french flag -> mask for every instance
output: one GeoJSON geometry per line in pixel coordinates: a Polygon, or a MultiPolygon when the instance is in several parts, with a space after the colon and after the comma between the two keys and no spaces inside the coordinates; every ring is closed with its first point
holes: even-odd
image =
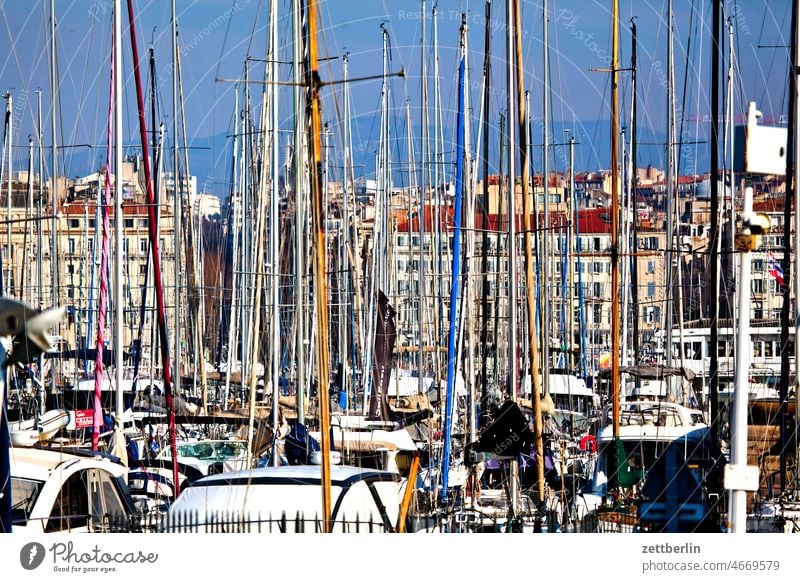
{"type": "Polygon", "coordinates": [[[774,277],[777,281],[779,285],[784,285],[784,275],[783,270],[779,262],[776,260],[772,251],[768,251],[768,259],[769,271],[770,275],[774,277]]]}

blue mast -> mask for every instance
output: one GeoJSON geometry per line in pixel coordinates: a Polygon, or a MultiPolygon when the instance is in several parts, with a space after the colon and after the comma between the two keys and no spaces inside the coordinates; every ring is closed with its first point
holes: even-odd
{"type": "Polygon", "coordinates": [[[443,471],[441,498],[442,505],[447,503],[448,474],[451,452],[454,383],[456,374],[456,361],[457,309],[459,292],[460,274],[461,214],[463,178],[463,169],[465,126],[464,122],[465,96],[464,80],[465,76],[465,46],[464,41],[466,29],[462,14],[461,41],[461,58],[459,64],[458,94],[457,141],[457,157],[455,187],[455,204],[453,222],[453,243],[451,289],[449,311],[449,327],[447,373],[447,386],[445,412],[444,447],[442,471],[443,471]]]}

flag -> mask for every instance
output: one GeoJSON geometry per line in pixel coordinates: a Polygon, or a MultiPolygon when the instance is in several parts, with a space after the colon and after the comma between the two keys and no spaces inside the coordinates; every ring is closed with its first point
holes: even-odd
{"type": "Polygon", "coordinates": [[[388,391],[394,346],[396,339],[396,327],[394,321],[395,311],[383,291],[379,290],[378,303],[378,310],[374,340],[374,351],[372,375],[372,390],[369,408],[369,420],[386,420],[384,396],[388,391]]]}
{"type": "Polygon", "coordinates": [[[783,270],[779,262],[776,260],[772,251],[768,251],[768,258],[769,274],[775,278],[779,285],[783,286],[784,282],[784,275],[783,270]]]}

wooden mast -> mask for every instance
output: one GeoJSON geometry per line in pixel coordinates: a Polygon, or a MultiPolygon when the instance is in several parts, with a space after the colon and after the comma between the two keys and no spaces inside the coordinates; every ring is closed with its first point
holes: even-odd
{"type": "MultiPolygon", "coordinates": [[[[536,313],[534,285],[533,237],[531,193],[529,191],[529,162],[526,123],[526,104],[523,85],[523,75],[521,29],[521,11],[520,0],[514,0],[514,32],[515,38],[517,99],[519,114],[518,119],[523,213],[525,228],[525,263],[527,314],[528,323],[527,327],[534,421],[534,433],[535,437],[538,501],[544,500],[544,455],[542,435],[542,416],[538,374],[539,365],[536,332],[536,313]]],[[[542,326],[546,328],[546,323],[543,319],[542,326]]],[[[515,196],[513,189],[510,196],[515,196]]],[[[546,359],[543,366],[547,366],[546,359]]],[[[512,221],[516,217],[510,217],[512,221]]]]}
{"type": "Polygon", "coordinates": [[[330,426],[330,416],[328,390],[329,370],[328,338],[327,289],[325,274],[325,261],[326,239],[324,219],[325,211],[323,204],[323,165],[321,159],[321,105],[319,93],[320,85],[316,40],[316,16],[314,0],[307,0],[307,30],[306,44],[308,52],[308,67],[306,73],[306,84],[307,90],[306,109],[309,120],[310,181],[312,204],[312,217],[311,228],[313,232],[314,256],[314,285],[318,324],[316,337],[320,440],[322,456],[321,467],[323,518],[323,532],[327,533],[331,531],[330,517],[331,513],[330,426]]]}

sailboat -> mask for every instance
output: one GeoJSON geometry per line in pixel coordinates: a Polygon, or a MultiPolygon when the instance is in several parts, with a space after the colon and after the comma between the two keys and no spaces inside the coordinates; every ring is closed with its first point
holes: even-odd
{"type": "MultiPolygon", "coordinates": [[[[619,215],[619,181],[617,157],[619,9],[618,1],[614,0],[612,16],[611,110],[612,231],[612,363],[609,382],[610,399],[603,416],[603,425],[596,435],[597,456],[591,486],[574,500],[572,511],[588,528],[603,531],[715,531],[708,497],[703,485],[705,476],[714,466],[711,433],[701,411],[691,409],[669,400],[644,398],[640,392],[634,400],[622,401],[619,337],[620,316],[618,287],[619,245],[617,220],[619,215]]],[[[672,41],[672,2],[668,6],[670,61],[672,41]]]]}

